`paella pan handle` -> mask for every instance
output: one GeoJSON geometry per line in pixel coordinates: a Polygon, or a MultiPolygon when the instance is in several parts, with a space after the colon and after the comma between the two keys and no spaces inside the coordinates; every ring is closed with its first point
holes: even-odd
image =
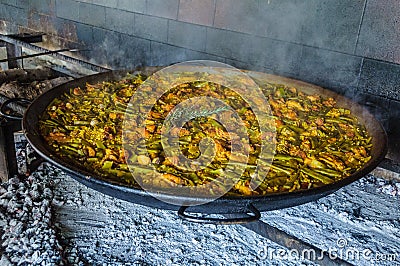
{"type": "Polygon", "coordinates": [[[13,99],[6,100],[0,107],[0,115],[6,118],[14,120],[22,120],[23,117],[22,116],[12,115],[6,113],[6,107],[10,104],[16,102],[18,102],[24,104],[30,104],[31,102],[30,100],[23,98],[11,98],[13,99]]]}
{"type": "Polygon", "coordinates": [[[200,217],[188,215],[188,214],[184,212],[187,210],[188,206],[182,206],[178,211],[178,215],[181,219],[192,222],[202,223],[219,224],[223,224],[227,225],[232,224],[242,224],[256,221],[260,219],[261,215],[260,211],[250,203],[247,207],[249,213],[246,213],[247,216],[234,218],[220,218],[200,217]]]}

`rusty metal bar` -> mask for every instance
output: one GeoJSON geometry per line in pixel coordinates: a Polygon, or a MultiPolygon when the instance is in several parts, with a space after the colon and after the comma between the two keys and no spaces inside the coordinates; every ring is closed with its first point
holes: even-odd
{"type": "MultiPolygon", "coordinates": [[[[8,60],[4,61],[2,62],[6,62],[8,61],[8,68],[10,69],[19,68],[20,66],[18,61],[17,61],[22,54],[22,48],[18,45],[14,43],[6,42],[2,41],[0,46],[4,46],[6,47],[7,55],[8,60]]],[[[19,33],[21,34],[7,35],[10,37],[23,42],[30,43],[41,42],[43,39],[43,34],[45,33],[19,33]]]]}
{"type": "Polygon", "coordinates": [[[22,59],[35,57],[45,55],[49,55],[61,52],[67,52],[65,51],[73,52],[82,51],[84,50],[76,49],[58,49],[60,50],[49,51],[40,53],[25,55],[23,55],[15,57],[8,57],[5,59],[0,59],[0,63],[9,61],[8,62],[17,60],[22,59]]]}
{"type": "Polygon", "coordinates": [[[42,42],[43,40],[43,35],[47,35],[43,32],[36,32],[24,33],[24,32],[22,33],[6,35],[8,36],[15,39],[28,43],[33,43],[42,42]]]}

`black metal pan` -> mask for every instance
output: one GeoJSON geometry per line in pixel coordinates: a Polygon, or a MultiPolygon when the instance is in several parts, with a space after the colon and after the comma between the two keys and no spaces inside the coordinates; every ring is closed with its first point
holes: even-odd
{"type": "MultiPolygon", "coordinates": [[[[188,212],[207,214],[243,213],[243,217],[230,219],[208,218],[190,215],[185,211],[188,207],[169,204],[154,197],[144,190],[106,181],[78,166],[64,161],[55,155],[40,134],[38,125],[43,113],[52,100],[73,88],[79,86],[85,86],[86,82],[93,83],[117,80],[125,76],[128,71],[113,71],[85,77],[62,84],[42,94],[29,105],[23,117],[23,128],[28,141],[43,158],[62,169],[78,181],[91,188],[108,195],[134,203],[165,209],[177,210],[180,217],[190,221],[225,224],[250,222],[260,218],[260,212],[290,207],[317,200],[361,178],[371,171],[383,160],[387,150],[387,136],[381,124],[364,108],[348,99],[333,92],[314,85],[299,81],[263,73],[257,72],[246,72],[257,82],[269,82],[293,86],[306,93],[316,93],[324,97],[333,97],[337,102],[338,106],[347,108],[352,110],[353,115],[357,116],[360,122],[364,124],[372,137],[373,148],[371,154],[372,158],[364,167],[350,176],[332,184],[306,190],[259,196],[242,196],[238,197],[224,196],[206,204],[189,207],[188,212]]],[[[179,197],[180,201],[185,201],[184,197],[165,194],[157,194],[158,198],[173,199],[179,197]]],[[[146,67],[139,71],[148,75],[160,68],[146,67]]],[[[192,202],[197,199],[189,198],[192,202]]]]}

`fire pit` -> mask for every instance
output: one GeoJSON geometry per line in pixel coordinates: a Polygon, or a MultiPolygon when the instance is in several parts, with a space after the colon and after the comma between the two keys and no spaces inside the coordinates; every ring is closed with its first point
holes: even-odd
{"type": "MultiPolygon", "coordinates": [[[[57,170],[50,170],[50,172],[55,171],[59,174],[55,174],[57,182],[64,183],[59,188],[59,197],[53,204],[53,208],[58,209],[58,214],[55,216],[62,220],[58,222],[60,227],[54,227],[58,230],[65,231],[65,221],[69,220],[69,221],[73,222],[73,227],[78,226],[76,227],[82,226],[81,222],[81,218],[78,218],[80,212],[79,209],[83,208],[98,208],[96,205],[97,197],[102,198],[101,194],[93,192],[73,182],[67,178],[57,170]],[[72,191],[82,191],[84,194],[75,195],[75,192],[68,192],[71,186],[74,187],[76,186],[80,189],[72,191]],[[64,201],[64,205],[60,205],[63,196],[64,201]],[[72,215],[67,219],[68,215],[72,215]],[[88,200],[93,199],[94,201],[88,200]]],[[[261,235],[273,240],[283,245],[287,245],[286,241],[282,239],[292,239],[294,244],[288,245],[288,247],[300,250],[311,248],[318,252],[323,252],[323,249],[312,246],[298,239],[293,239],[290,235],[286,234],[282,231],[278,230],[274,227],[271,227],[267,224],[261,221],[256,224],[253,223],[245,226],[248,228],[256,232],[261,235]]],[[[142,207],[121,202],[119,207],[108,206],[115,201],[107,197],[106,205],[107,212],[102,214],[98,213],[93,215],[97,217],[107,216],[108,217],[115,217],[115,212],[127,211],[131,212],[132,217],[135,217],[143,211],[152,213],[153,217],[164,217],[160,219],[169,221],[171,218],[175,223],[177,221],[173,217],[174,214],[169,211],[159,211],[142,207]]],[[[77,240],[72,240],[72,243],[78,246],[72,247],[67,247],[66,254],[70,254],[69,259],[66,260],[75,261],[73,260],[80,261],[79,256],[76,252],[77,248],[81,248],[81,239],[77,240]]],[[[122,252],[122,250],[125,244],[122,242],[118,244],[113,244],[121,247],[121,252],[118,256],[126,256],[134,260],[142,260],[140,253],[137,250],[133,251],[133,250],[122,252]]],[[[329,205],[331,201],[331,198],[327,198],[326,200],[322,200],[322,207],[320,206],[321,201],[312,204],[313,208],[317,209],[321,216],[327,211],[323,206],[331,206],[331,208],[336,208],[335,205],[329,205]]],[[[105,232],[102,228],[98,231],[89,230],[101,239],[97,241],[104,241],[102,236],[106,237],[106,231],[115,230],[115,234],[118,235],[118,232],[121,230],[120,225],[115,225],[114,230],[104,226],[105,232]]],[[[85,259],[92,263],[95,260],[104,260],[108,256],[100,258],[96,256],[90,250],[92,249],[82,249],[87,251],[83,251],[85,259]]],[[[265,256],[265,251],[264,248],[259,250],[253,250],[254,255],[256,260],[267,259],[265,256]]],[[[237,234],[238,240],[241,236],[241,234],[248,234],[247,230],[243,233],[242,229],[234,227],[233,229],[224,229],[223,231],[227,230],[232,234],[237,234]]],[[[382,182],[377,180],[372,176],[367,183],[359,182],[359,180],[355,186],[357,190],[364,184],[368,184],[369,187],[376,182],[382,182]]],[[[222,233],[214,227],[209,227],[204,225],[203,229],[210,234],[218,234],[222,233]]],[[[150,222],[146,223],[146,218],[143,223],[137,225],[145,231],[151,229],[147,227],[150,222]]],[[[288,213],[287,219],[292,216],[296,218],[297,214],[290,211],[278,211],[283,214],[288,213]]],[[[268,242],[262,245],[278,250],[280,248],[274,244],[268,242]]],[[[396,185],[390,185],[395,193],[389,192],[395,197],[397,197],[397,189],[396,185]]],[[[180,226],[188,226],[193,230],[197,230],[195,225],[189,225],[184,223],[180,226]]],[[[252,241],[261,241],[257,235],[251,235],[252,241]]],[[[303,216],[303,219],[311,219],[315,221],[315,216],[311,216],[307,218],[303,216]]],[[[310,208],[308,207],[299,207],[300,212],[308,212],[303,210],[305,208],[310,208]]],[[[203,238],[197,238],[199,243],[203,242],[203,238]]],[[[384,187],[388,184],[384,182],[379,186],[384,187]]],[[[353,215],[362,215],[357,210],[353,215]]],[[[227,218],[232,219],[238,219],[236,218],[228,215],[227,218]]],[[[331,260],[327,257],[324,259],[329,263],[331,260]]],[[[242,258],[246,258],[251,262],[252,258],[247,258],[247,255],[242,258]]],[[[273,216],[278,214],[274,213],[267,216],[273,216]]],[[[116,237],[124,242],[123,238],[116,237]]],[[[279,228],[280,226],[276,224],[273,225],[279,228]]],[[[163,229],[159,228],[160,232],[163,232],[163,229]]],[[[301,238],[303,237],[300,235],[294,234],[301,238]]],[[[67,235],[71,242],[71,236],[67,235]]],[[[357,193],[352,196],[357,197],[357,193]]],[[[103,252],[108,252],[106,248],[103,252]]],[[[118,261],[122,261],[120,257],[119,257],[118,261]]],[[[213,261],[209,259],[204,260],[207,261],[213,261]]],[[[95,246],[98,244],[94,243],[92,244],[95,246]]],[[[40,252],[36,252],[36,254],[41,254],[40,252]]],[[[341,196],[346,194],[340,193],[341,196]]],[[[266,216],[263,220],[268,219],[266,216]]],[[[213,219],[221,219],[220,217],[213,219]]],[[[111,218],[103,218],[107,220],[111,218]]],[[[16,245],[16,249],[18,249],[18,245],[16,245]]],[[[58,188],[51,188],[54,190],[58,188]]],[[[334,195],[333,198],[338,197],[334,195]]],[[[129,234],[132,232],[128,230],[129,234]]],[[[212,259],[216,262],[218,260],[212,259]]],[[[296,208],[293,210],[296,212],[296,208]]],[[[174,245],[172,242],[170,245],[174,245]]],[[[341,263],[345,263],[343,260],[341,263]]],[[[237,241],[235,236],[235,241],[237,241]]],[[[156,218],[157,222],[158,218],[156,218]]]]}
{"type": "MultiPolygon", "coordinates": [[[[0,167],[6,180],[0,187],[1,265],[280,265],[397,265],[400,261],[399,201],[400,145],[399,137],[400,97],[398,87],[400,74],[399,37],[399,5],[386,5],[377,0],[348,2],[338,1],[224,1],[152,0],[121,1],[36,0],[32,1],[0,1],[0,52],[7,51],[7,63],[3,63],[6,56],[0,58],[0,68],[28,68],[38,63],[74,78],[110,70],[131,69],[141,66],[163,66],[190,60],[212,60],[226,63],[238,68],[270,73],[312,83],[350,98],[368,109],[382,124],[388,136],[389,150],[384,160],[371,172],[367,171],[333,193],[303,205],[264,212],[258,221],[240,225],[220,225],[191,223],[178,218],[175,210],[159,209],[125,201],[91,189],[75,180],[53,165],[31,160],[36,157],[20,129],[20,123],[2,116],[0,127],[0,167]],[[5,152],[13,165],[3,160],[5,152]],[[84,71],[75,75],[75,66],[84,71]],[[37,59],[33,54],[42,54],[37,59]]],[[[241,205],[239,213],[192,215],[204,221],[242,218],[250,210],[242,198],[236,202],[241,205]]],[[[19,88],[35,94],[37,86],[30,81],[19,88]]],[[[24,109],[21,104],[14,102],[8,106],[22,116],[24,109]]],[[[20,97],[25,91],[10,91],[7,85],[8,97],[20,97]]],[[[186,211],[197,211],[194,207],[181,210],[180,214],[188,219],[186,211]]],[[[302,197],[296,195],[290,205],[299,204],[302,197]]],[[[247,198],[260,211],[265,202],[256,203],[247,198]]],[[[80,175],[80,181],[94,184],[80,175]]],[[[0,96],[1,103],[9,98],[0,96]]],[[[7,116],[16,114],[8,109],[7,116]]],[[[382,130],[377,123],[376,130],[382,130]]]]}

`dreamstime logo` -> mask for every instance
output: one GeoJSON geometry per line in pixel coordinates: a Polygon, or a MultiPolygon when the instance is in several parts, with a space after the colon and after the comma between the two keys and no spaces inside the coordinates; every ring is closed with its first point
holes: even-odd
{"type": "Polygon", "coordinates": [[[217,84],[231,90],[245,101],[256,118],[256,123],[259,134],[260,148],[249,183],[249,189],[256,189],[264,179],[267,173],[275,151],[275,125],[268,101],[257,84],[247,75],[241,71],[228,65],[212,61],[189,61],[165,68],[155,73],[140,85],[128,104],[123,125],[123,146],[129,169],[138,184],[145,190],[158,199],[176,205],[198,205],[212,201],[226,194],[240,179],[248,166],[249,152],[251,150],[247,127],[237,110],[218,97],[218,93],[201,95],[190,94],[189,97],[179,97],[179,103],[173,105],[161,101],[162,97],[175,88],[179,86],[183,88],[189,83],[200,83],[217,84]],[[232,144],[239,141],[241,145],[230,145],[230,157],[225,167],[211,170],[218,173],[218,178],[188,186],[174,181],[179,174],[190,176],[210,166],[216,157],[221,145],[211,137],[205,136],[197,143],[200,154],[197,158],[190,158],[182,152],[181,139],[181,132],[185,131],[185,125],[191,121],[204,117],[211,117],[215,125],[218,125],[230,135],[227,143],[232,144]],[[164,162],[180,173],[166,173],[157,168],[158,158],[152,158],[150,145],[155,145],[158,149],[162,148],[164,162]],[[148,126],[159,129],[159,135],[149,144],[148,126]],[[232,162],[231,157],[241,158],[240,163],[232,162]],[[159,193],[160,191],[180,197],[165,197],[165,193],[159,193]],[[155,113],[156,109],[165,116],[161,118],[155,113]],[[258,163],[262,159],[264,164],[258,163]],[[224,112],[223,116],[217,115],[224,112]]]}
{"type": "Polygon", "coordinates": [[[399,255],[395,253],[386,254],[378,252],[374,252],[369,249],[358,249],[348,246],[348,240],[340,237],[336,242],[336,247],[331,247],[325,250],[305,249],[301,250],[293,249],[273,248],[267,246],[257,252],[257,258],[261,260],[288,260],[286,261],[300,260],[321,261],[327,258],[334,260],[339,258],[345,261],[353,261],[384,262],[382,261],[395,262],[399,259],[399,255]]]}

